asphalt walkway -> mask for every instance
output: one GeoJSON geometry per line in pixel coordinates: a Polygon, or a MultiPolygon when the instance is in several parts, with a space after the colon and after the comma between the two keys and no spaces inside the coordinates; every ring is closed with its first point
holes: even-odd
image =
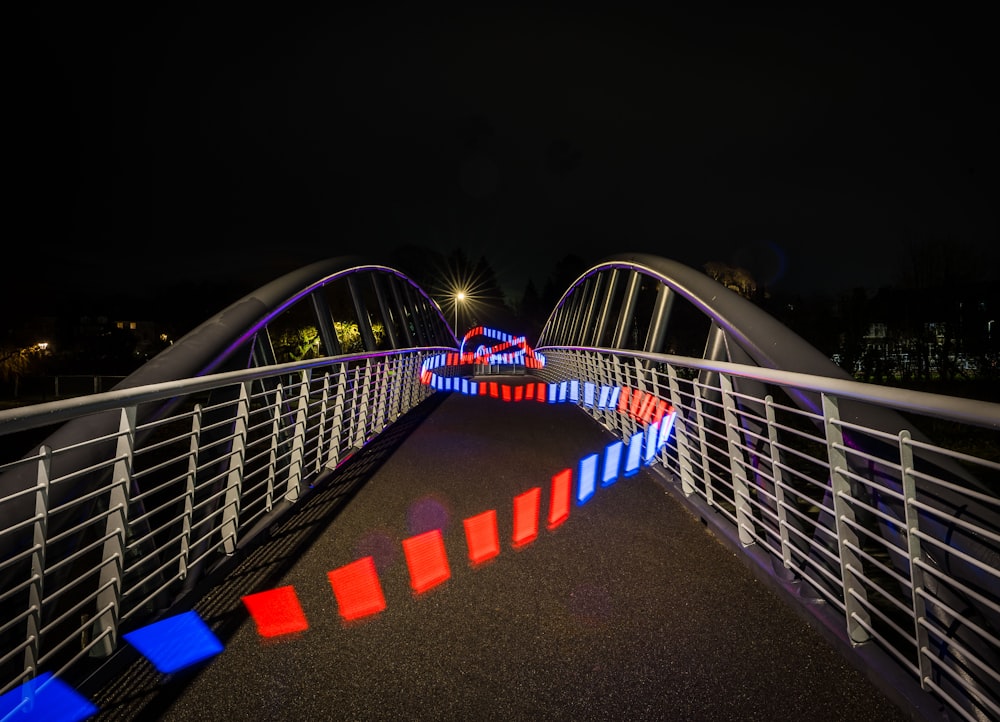
{"type": "Polygon", "coordinates": [[[649,469],[601,488],[554,530],[545,526],[552,476],[614,441],[597,423],[570,406],[439,394],[345,464],[336,484],[317,487],[208,592],[194,607],[224,643],[224,651],[197,667],[167,677],[139,658],[97,697],[98,720],[616,720],[835,720],[890,722],[909,718],[807,625],[674,498],[649,469]],[[384,610],[348,623],[341,618],[327,573],[368,555],[374,559],[385,602],[384,610]],[[243,600],[244,596],[285,587],[293,588],[309,627],[293,634],[264,638],[243,600]],[[441,528],[450,577],[419,595],[412,590],[402,540],[435,528],[441,528]],[[501,552],[478,566],[469,562],[463,520],[495,509],[501,552]],[[537,538],[517,548],[511,543],[513,498],[535,487],[541,488],[541,525],[537,538]]]}

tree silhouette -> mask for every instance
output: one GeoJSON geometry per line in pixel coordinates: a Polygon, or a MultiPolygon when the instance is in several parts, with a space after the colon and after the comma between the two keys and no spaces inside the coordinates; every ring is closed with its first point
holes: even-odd
{"type": "Polygon", "coordinates": [[[703,266],[708,275],[731,290],[748,299],[752,299],[756,296],[758,288],[757,283],[752,274],[745,268],[733,266],[722,262],[710,261],[703,266]]]}
{"type": "Polygon", "coordinates": [[[0,381],[13,384],[13,397],[18,397],[20,382],[22,378],[35,370],[47,353],[47,349],[41,345],[35,344],[28,347],[10,345],[0,346],[0,381]]]}
{"type": "Polygon", "coordinates": [[[520,325],[526,337],[532,341],[536,341],[547,318],[549,309],[545,305],[533,281],[529,278],[521,298],[516,307],[516,314],[520,325]]]}
{"type": "Polygon", "coordinates": [[[544,306],[551,310],[569,287],[591,265],[581,257],[575,254],[567,254],[556,263],[545,284],[542,295],[542,301],[544,306]]]}

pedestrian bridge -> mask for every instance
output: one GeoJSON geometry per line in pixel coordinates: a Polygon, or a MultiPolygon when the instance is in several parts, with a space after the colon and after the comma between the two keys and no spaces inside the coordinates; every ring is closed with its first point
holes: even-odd
{"type": "Polygon", "coordinates": [[[481,326],[458,337],[435,302],[402,272],[355,258],[334,258],[281,277],[215,315],[108,392],[0,412],[0,600],[0,719],[410,718],[859,719],[1000,719],[1000,464],[933,439],[922,428],[1000,436],[1000,405],[859,383],[776,320],[703,274],[663,257],[623,253],[582,273],[554,307],[536,343],[481,326]]]}

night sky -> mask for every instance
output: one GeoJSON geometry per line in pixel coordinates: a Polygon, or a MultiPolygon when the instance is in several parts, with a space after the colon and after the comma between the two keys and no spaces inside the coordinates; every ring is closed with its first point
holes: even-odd
{"type": "Polygon", "coordinates": [[[8,89],[16,186],[9,243],[3,294],[30,308],[34,300],[159,293],[177,283],[234,285],[248,290],[315,259],[358,253],[382,262],[404,244],[487,256],[512,297],[518,297],[529,277],[541,287],[555,262],[570,253],[592,262],[619,251],[653,252],[698,267],[710,260],[744,266],[772,290],[791,292],[829,292],[899,283],[914,244],[942,244],[979,273],[997,277],[997,83],[984,66],[995,43],[986,16],[947,7],[901,14],[794,9],[651,10],[646,5],[524,4],[503,10],[480,2],[447,14],[412,5],[365,4],[367,9],[295,11],[276,4],[190,11],[81,3],[66,8],[39,3],[18,33],[25,42],[8,89]]]}

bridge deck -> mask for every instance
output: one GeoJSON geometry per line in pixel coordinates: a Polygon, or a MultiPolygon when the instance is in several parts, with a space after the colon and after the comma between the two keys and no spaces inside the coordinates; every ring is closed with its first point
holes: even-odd
{"type": "Polygon", "coordinates": [[[195,608],[224,643],[224,651],[199,666],[167,678],[139,657],[93,700],[101,710],[95,719],[237,720],[320,719],[583,719],[900,720],[908,717],[832,648],[669,494],[649,469],[602,488],[554,531],[544,526],[551,476],[611,443],[607,433],[574,407],[527,402],[513,403],[454,395],[434,397],[345,464],[340,482],[318,488],[282,520],[197,602],[195,608]],[[374,555],[387,608],[355,622],[342,622],[326,573],[366,555],[374,555]],[[310,626],[295,635],[263,638],[241,599],[244,595],[292,585],[310,626]],[[451,578],[420,595],[412,592],[401,540],[436,526],[442,527],[451,578]],[[502,549],[493,560],[475,567],[468,562],[463,519],[495,508],[502,549]],[[542,488],[540,536],[517,550],[511,544],[512,498],[536,485],[542,488]]]}

